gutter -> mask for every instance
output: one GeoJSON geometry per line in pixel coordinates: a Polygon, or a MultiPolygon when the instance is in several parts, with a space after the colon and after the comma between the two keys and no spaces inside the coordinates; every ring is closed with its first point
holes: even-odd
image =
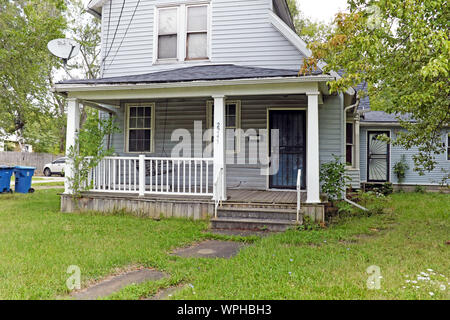
{"type": "MultiPolygon", "coordinates": [[[[346,124],[347,116],[347,111],[353,109],[354,109],[354,113],[356,113],[358,109],[360,103],[360,99],[356,92],[356,103],[346,107],[345,109],[344,107],[344,124],[346,124]]],[[[342,197],[344,201],[352,205],[353,206],[358,208],[366,212],[369,211],[368,209],[354,202],[347,198],[346,193],[347,192],[343,191],[342,197]]],[[[345,143],[345,138],[344,141],[345,143]]]]}
{"type": "Polygon", "coordinates": [[[195,87],[205,87],[233,85],[263,84],[286,83],[300,83],[323,82],[330,81],[334,79],[332,76],[322,76],[290,77],[255,78],[245,79],[215,80],[209,81],[205,80],[177,82],[157,83],[147,83],[143,82],[139,83],[121,83],[111,84],[103,83],[75,84],[67,83],[55,84],[54,89],[57,92],[84,91],[92,91],[101,89],[106,90],[137,89],[159,89],[195,87]]]}

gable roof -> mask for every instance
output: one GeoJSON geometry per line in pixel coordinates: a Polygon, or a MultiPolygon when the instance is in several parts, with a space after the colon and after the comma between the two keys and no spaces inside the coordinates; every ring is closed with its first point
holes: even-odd
{"type": "MultiPolygon", "coordinates": [[[[137,75],[115,77],[96,79],[66,80],[57,84],[122,84],[126,83],[130,84],[143,83],[165,83],[178,82],[201,81],[228,80],[285,77],[298,77],[298,70],[275,69],[239,66],[231,64],[223,64],[219,65],[209,65],[186,67],[179,68],[171,70],[137,75]]],[[[323,72],[319,70],[311,75],[321,75],[323,72]]]]}

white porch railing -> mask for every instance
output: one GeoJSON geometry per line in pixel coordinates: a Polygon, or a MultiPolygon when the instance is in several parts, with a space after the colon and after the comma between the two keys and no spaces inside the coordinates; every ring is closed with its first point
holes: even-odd
{"type": "Polygon", "coordinates": [[[212,188],[213,158],[162,158],[139,156],[141,157],[107,157],[101,160],[97,166],[90,171],[88,178],[88,185],[92,186],[91,191],[98,192],[135,193],[142,195],[147,194],[166,194],[189,195],[199,195],[212,196],[213,192],[212,188]]]}

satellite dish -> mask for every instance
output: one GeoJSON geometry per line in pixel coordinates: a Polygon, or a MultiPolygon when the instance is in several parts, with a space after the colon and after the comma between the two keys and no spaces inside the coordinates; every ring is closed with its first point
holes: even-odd
{"type": "Polygon", "coordinates": [[[50,52],[57,57],[61,58],[66,62],[70,59],[78,55],[80,51],[80,47],[78,43],[74,40],[70,39],[54,39],[49,42],[47,46],[50,52]]]}

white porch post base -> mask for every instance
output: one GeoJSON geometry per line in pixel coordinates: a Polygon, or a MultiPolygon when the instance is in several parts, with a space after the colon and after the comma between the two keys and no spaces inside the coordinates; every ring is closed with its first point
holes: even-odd
{"type": "Polygon", "coordinates": [[[307,93],[308,99],[307,122],[307,168],[306,172],[307,178],[307,199],[306,203],[312,204],[321,202],[320,197],[320,182],[319,173],[320,169],[319,150],[319,117],[318,106],[319,92],[315,92],[313,93],[307,93]]]}
{"type": "Polygon", "coordinates": [[[220,200],[222,201],[227,199],[226,188],[226,175],[225,154],[226,156],[225,147],[225,96],[221,95],[219,96],[213,96],[214,100],[214,119],[213,123],[214,137],[214,171],[213,175],[214,191],[213,191],[215,199],[213,200],[220,200]],[[216,183],[218,181],[221,171],[223,176],[221,177],[220,186],[217,186],[220,190],[219,199],[216,199],[216,183]]]}
{"type": "MultiPolygon", "coordinates": [[[[67,99],[68,103],[67,123],[66,140],[66,156],[69,154],[70,148],[75,146],[77,135],[79,131],[80,125],[80,112],[79,103],[78,99],[72,98],[67,99]]],[[[65,194],[73,194],[72,184],[70,181],[74,176],[73,160],[72,162],[69,158],[66,163],[65,170],[65,194]]]]}

